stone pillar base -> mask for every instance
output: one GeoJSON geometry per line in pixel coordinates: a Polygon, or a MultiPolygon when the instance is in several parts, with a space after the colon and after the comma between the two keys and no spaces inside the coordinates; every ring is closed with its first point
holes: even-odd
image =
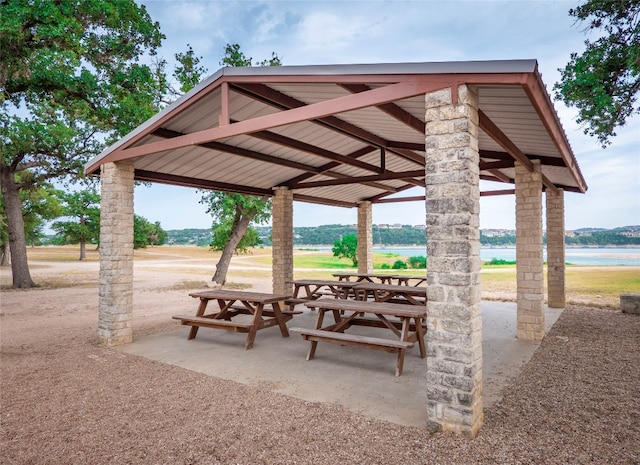
{"type": "Polygon", "coordinates": [[[620,295],[621,309],[623,313],[635,314],[640,315],[640,294],[629,293],[620,295]]]}

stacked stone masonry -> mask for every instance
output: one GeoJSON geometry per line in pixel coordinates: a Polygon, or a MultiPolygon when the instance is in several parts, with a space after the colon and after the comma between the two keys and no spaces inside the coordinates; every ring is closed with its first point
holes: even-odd
{"type": "Polygon", "coordinates": [[[460,86],[456,89],[448,89],[426,94],[426,201],[428,272],[427,335],[427,394],[428,428],[433,431],[444,430],[475,436],[483,422],[482,399],[482,324],[480,308],[479,176],[478,133],[478,96],[473,87],[460,86]],[[457,92],[457,103],[453,105],[452,92],[457,92]]]}
{"type": "Polygon", "coordinates": [[[357,252],[358,266],[358,273],[370,273],[373,269],[373,260],[372,251],[373,247],[372,218],[372,204],[368,201],[364,201],[359,204],[358,209],[358,248],[357,252]]]}
{"type": "Polygon", "coordinates": [[[542,177],[540,161],[534,160],[532,172],[523,164],[516,162],[515,170],[516,204],[516,246],[517,280],[517,337],[526,340],[541,340],[544,336],[544,306],[542,212],[542,177]]]}
{"type": "Polygon", "coordinates": [[[561,188],[557,190],[546,190],[546,197],[547,239],[547,298],[549,307],[556,308],[564,308],[566,300],[565,293],[565,232],[564,209],[564,192],[561,188]]]}
{"type": "Polygon", "coordinates": [[[293,280],[293,192],[285,187],[279,187],[274,189],[275,193],[272,203],[272,280],[273,292],[277,294],[287,294],[291,293],[291,285],[286,283],[293,280]]]}
{"type": "Polygon", "coordinates": [[[98,328],[99,344],[113,346],[132,342],[133,338],[132,320],[133,312],[133,209],[134,171],[132,163],[108,163],[101,166],[100,271],[99,278],[99,319],[98,328]]]}

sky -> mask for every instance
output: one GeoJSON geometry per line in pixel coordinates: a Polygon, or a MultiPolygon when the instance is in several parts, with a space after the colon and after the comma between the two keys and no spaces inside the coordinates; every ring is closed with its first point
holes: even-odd
{"type": "MultiPolygon", "coordinates": [[[[567,12],[581,2],[516,0],[505,1],[298,1],[219,1],[140,0],[166,37],[158,54],[168,62],[168,71],[173,68],[175,53],[184,52],[190,44],[210,75],[219,69],[226,44],[238,43],[245,55],[259,62],[275,52],[286,65],[425,62],[518,59],[536,59],[548,92],[553,97],[553,85],[561,78],[558,69],[567,65],[572,52],[582,53],[587,35],[586,26],[575,21],[567,12]]],[[[586,194],[565,192],[565,226],[567,230],[589,227],[610,228],[640,224],[640,118],[637,114],[619,130],[611,145],[603,149],[596,138],[584,134],[584,128],[575,122],[576,110],[553,101],[589,189],[586,194]]],[[[134,202],[136,213],[153,222],[159,221],[163,229],[210,228],[212,220],[195,189],[157,185],[136,187],[134,202]]],[[[294,226],[315,226],[325,224],[356,224],[357,210],[294,202],[294,226]]],[[[515,196],[481,197],[480,228],[485,229],[515,229],[515,196]]],[[[373,205],[373,224],[426,224],[424,202],[373,205]]],[[[481,189],[494,190],[496,185],[482,181],[481,189]]],[[[406,195],[424,195],[424,190],[406,191],[406,195]]]]}

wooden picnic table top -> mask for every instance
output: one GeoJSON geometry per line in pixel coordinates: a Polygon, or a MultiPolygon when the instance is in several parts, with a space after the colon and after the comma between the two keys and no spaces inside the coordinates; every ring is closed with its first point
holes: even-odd
{"type": "Polygon", "coordinates": [[[364,301],[340,299],[320,299],[305,303],[306,307],[336,310],[340,310],[387,315],[412,318],[426,318],[426,307],[414,306],[392,303],[369,301],[364,301]]]}
{"type": "Polygon", "coordinates": [[[358,290],[383,291],[393,293],[400,293],[418,295],[426,296],[426,287],[422,286],[414,286],[398,285],[362,282],[356,286],[357,291],[358,290]]]}
{"type": "Polygon", "coordinates": [[[266,304],[286,300],[292,297],[288,294],[275,294],[256,292],[251,292],[220,289],[190,293],[189,295],[196,298],[212,300],[216,299],[223,300],[236,300],[248,302],[266,304]]]}
{"type": "Polygon", "coordinates": [[[333,276],[338,277],[360,277],[367,278],[365,277],[382,278],[391,278],[396,276],[396,273],[369,273],[347,272],[339,272],[337,273],[333,273],[333,276]]]}
{"type": "Polygon", "coordinates": [[[352,287],[362,283],[346,281],[330,280],[301,279],[297,280],[287,281],[288,283],[300,286],[310,285],[327,286],[333,286],[352,287]]]}

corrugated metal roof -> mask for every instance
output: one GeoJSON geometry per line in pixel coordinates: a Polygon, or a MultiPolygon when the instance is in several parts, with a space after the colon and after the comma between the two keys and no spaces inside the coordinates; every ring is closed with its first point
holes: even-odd
{"type": "Polygon", "coordinates": [[[275,186],[289,186],[300,200],[348,206],[366,200],[376,201],[414,185],[424,185],[425,92],[466,83],[477,87],[481,116],[497,128],[500,136],[481,126],[478,138],[482,178],[513,183],[513,154],[503,147],[505,138],[529,159],[541,159],[546,182],[570,191],[585,192],[586,185],[552,104],[538,73],[535,60],[507,61],[303,66],[260,68],[223,68],[87,164],[86,171],[94,174],[104,162],[132,159],[138,179],[269,196],[275,186]]]}

